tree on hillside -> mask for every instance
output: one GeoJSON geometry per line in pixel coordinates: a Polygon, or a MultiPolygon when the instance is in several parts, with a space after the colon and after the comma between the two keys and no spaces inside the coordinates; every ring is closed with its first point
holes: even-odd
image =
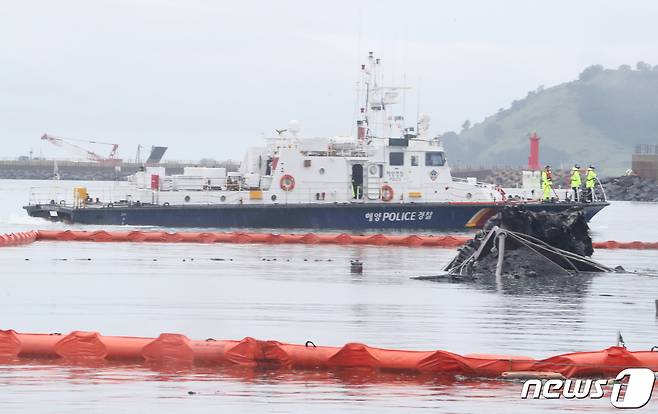
{"type": "Polygon", "coordinates": [[[467,118],[462,125],[462,132],[468,130],[470,128],[471,124],[471,123],[467,118]]]}
{"type": "Polygon", "coordinates": [[[592,79],[597,75],[603,72],[604,71],[604,67],[603,66],[599,64],[595,64],[588,67],[583,70],[579,75],[579,80],[583,81],[587,81],[592,79]]]}
{"type": "Polygon", "coordinates": [[[641,71],[649,71],[653,68],[652,67],[651,65],[647,63],[642,61],[638,61],[636,64],[636,70],[641,71]]]}
{"type": "Polygon", "coordinates": [[[453,131],[449,131],[439,135],[439,139],[444,149],[447,153],[450,160],[459,162],[467,158],[465,155],[466,151],[466,147],[465,143],[461,142],[459,136],[453,131]]]}
{"type": "Polygon", "coordinates": [[[619,71],[630,71],[632,70],[631,66],[627,64],[622,64],[624,65],[620,65],[618,68],[619,71]]]}
{"type": "Polygon", "coordinates": [[[490,141],[495,141],[501,138],[503,134],[503,129],[501,126],[496,123],[489,123],[485,128],[483,132],[485,137],[490,141]]]}
{"type": "Polygon", "coordinates": [[[438,135],[438,139],[443,143],[447,142],[445,141],[450,141],[457,140],[459,139],[458,134],[457,134],[453,131],[448,131],[446,132],[438,135]]]}

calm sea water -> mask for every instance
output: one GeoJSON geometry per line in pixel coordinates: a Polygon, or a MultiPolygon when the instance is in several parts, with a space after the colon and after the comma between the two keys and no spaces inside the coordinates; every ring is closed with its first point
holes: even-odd
{"type": "MultiPolygon", "coordinates": [[[[593,258],[609,266],[622,265],[632,273],[565,278],[539,285],[507,280],[499,290],[494,286],[412,280],[413,276],[438,274],[455,252],[447,249],[358,246],[127,244],[41,242],[29,246],[0,249],[1,280],[0,307],[4,327],[26,332],[67,332],[73,330],[95,330],[107,335],[157,336],[161,332],[178,332],[195,339],[214,338],[239,339],[247,336],[297,343],[313,340],[316,344],[340,346],[347,342],[363,342],[375,346],[408,349],[443,349],[459,353],[502,353],[544,357],[559,353],[602,349],[615,344],[617,331],[621,331],[630,350],[647,349],[658,343],[654,302],[658,294],[658,251],[597,251],[593,258]],[[364,275],[349,274],[350,259],[364,260],[364,275]]],[[[521,401],[519,382],[432,379],[406,376],[207,368],[181,372],[156,371],[133,365],[90,367],[31,362],[16,366],[0,365],[0,412],[141,412],[154,409],[176,412],[473,412],[613,411],[609,401],[521,401]]],[[[658,203],[615,203],[592,220],[594,239],[658,241],[658,203]]],[[[29,187],[51,183],[7,180],[0,183],[0,232],[71,226],[29,218],[19,207],[28,201],[29,187]]],[[[658,395],[644,410],[658,408],[658,395]]],[[[66,192],[77,183],[62,182],[66,192]]],[[[107,183],[84,183],[91,188],[107,183]]]]}

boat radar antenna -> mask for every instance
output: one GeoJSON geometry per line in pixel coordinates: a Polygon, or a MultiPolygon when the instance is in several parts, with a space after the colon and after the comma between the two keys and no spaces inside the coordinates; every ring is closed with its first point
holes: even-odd
{"type": "Polygon", "coordinates": [[[420,113],[418,116],[417,125],[417,134],[418,138],[423,138],[426,134],[429,129],[431,119],[429,115],[424,113],[420,113]]]}
{"type": "Polygon", "coordinates": [[[380,58],[375,57],[372,51],[368,53],[367,63],[361,65],[361,69],[363,76],[363,81],[365,88],[365,104],[360,109],[360,119],[357,121],[358,141],[362,143],[373,138],[386,138],[390,136],[393,129],[398,129],[401,136],[405,133],[404,126],[397,122],[405,119],[401,116],[388,116],[389,106],[398,103],[399,91],[408,88],[403,86],[384,86],[382,80],[382,73],[380,66],[382,62],[380,58]]]}

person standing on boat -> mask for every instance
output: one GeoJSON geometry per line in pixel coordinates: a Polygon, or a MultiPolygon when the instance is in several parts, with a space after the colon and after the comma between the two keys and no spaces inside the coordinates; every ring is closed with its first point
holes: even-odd
{"type": "Polygon", "coordinates": [[[580,165],[575,164],[571,172],[571,179],[570,183],[573,191],[573,197],[574,202],[579,202],[579,194],[582,183],[581,179],[580,170],[580,165]]]}
{"type": "Polygon", "coordinates": [[[551,166],[547,165],[541,174],[542,185],[543,193],[543,200],[547,201],[551,199],[553,190],[552,183],[552,173],[551,166]]]}
{"type": "Polygon", "coordinates": [[[593,200],[594,190],[597,179],[597,176],[594,165],[590,165],[587,170],[586,177],[586,184],[587,200],[585,201],[592,202],[593,200]]]}

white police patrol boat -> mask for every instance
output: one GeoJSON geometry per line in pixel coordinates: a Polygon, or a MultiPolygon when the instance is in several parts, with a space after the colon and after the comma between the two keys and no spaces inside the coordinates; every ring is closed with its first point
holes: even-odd
{"type": "Polygon", "coordinates": [[[364,105],[359,112],[355,137],[301,137],[299,123],[292,121],[286,130],[278,130],[275,137],[266,139],[265,145],[249,149],[238,171],[230,172],[223,168],[187,167],[182,175],[166,175],[163,167],[147,166],[129,178],[129,188],[114,199],[101,199],[82,188],[76,189],[75,201],[68,203],[54,199],[33,203],[24,207],[30,216],[75,223],[123,225],[150,225],[167,227],[356,229],[457,229],[467,227],[478,227],[505,205],[520,204],[531,210],[561,211],[575,205],[583,207],[588,220],[608,204],[604,201],[585,204],[570,202],[543,202],[529,198],[509,200],[498,186],[478,182],[473,178],[453,178],[440,140],[428,136],[429,117],[421,114],[414,127],[405,127],[403,118],[391,112],[402,88],[382,86],[380,62],[371,52],[362,68],[364,105]]]}

